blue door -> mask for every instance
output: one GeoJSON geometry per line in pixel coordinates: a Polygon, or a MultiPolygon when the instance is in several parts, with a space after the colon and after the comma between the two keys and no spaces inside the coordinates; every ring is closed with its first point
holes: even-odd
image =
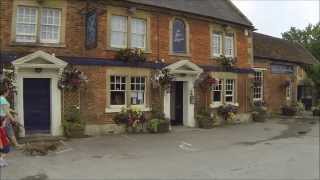
{"type": "Polygon", "coordinates": [[[50,133],[50,124],[51,120],[50,103],[50,79],[42,78],[24,78],[23,83],[23,88],[24,110],[24,121],[25,129],[27,134],[40,133],[50,133]]]}

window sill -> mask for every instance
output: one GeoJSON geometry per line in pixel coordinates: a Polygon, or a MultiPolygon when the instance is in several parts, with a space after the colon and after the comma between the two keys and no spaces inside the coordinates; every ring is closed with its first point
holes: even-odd
{"type": "Polygon", "coordinates": [[[14,46],[21,46],[36,47],[50,47],[63,48],[67,46],[65,44],[61,44],[47,43],[37,43],[21,42],[11,42],[11,44],[9,45],[14,46]]]}
{"type": "MultiPolygon", "coordinates": [[[[117,113],[122,111],[124,109],[122,108],[106,108],[105,111],[105,113],[117,113]]],[[[134,108],[138,108],[142,111],[144,112],[151,111],[151,108],[143,106],[131,106],[134,108]]]]}
{"type": "Polygon", "coordinates": [[[173,52],[169,53],[170,56],[174,56],[185,57],[191,57],[191,54],[189,53],[174,53],[173,52]]]}
{"type": "MultiPolygon", "coordinates": [[[[104,50],[109,51],[119,51],[127,48],[120,48],[112,47],[108,47],[104,50]]],[[[149,50],[144,50],[142,49],[145,54],[151,54],[152,52],[152,51],[148,49],[149,50]]]]}
{"type": "Polygon", "coordinates": [[[231,105],[239,107],[239,103],[223,103],[225,104],[221,103],[212,103],[211,105],[210,103],[210,108],[218,108],[223,105],[231,105]]]}

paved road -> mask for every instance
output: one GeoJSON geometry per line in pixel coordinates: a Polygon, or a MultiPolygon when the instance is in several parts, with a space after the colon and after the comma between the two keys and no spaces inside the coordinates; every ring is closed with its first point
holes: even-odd
{"type": "Polygon", "coordinates": [[[39,179],[138,179],[239,179],[319,179],[319,121],[307,121],[271,120],[265,123],[255,123],[230,126],[206,130],[182,128],[174,128],[173,133],[163,134],[125,135],[117,135],[80,139],[66,142],[65,152],[53,153],[43,157],[31,157],[15,151],[8,159],[9,167],[2,170],[2,179],[20,179],[24,180],[39,179]]]}

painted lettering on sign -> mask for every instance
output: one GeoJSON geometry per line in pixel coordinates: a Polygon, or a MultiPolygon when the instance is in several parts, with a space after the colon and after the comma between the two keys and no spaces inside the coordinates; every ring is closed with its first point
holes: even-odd
{"type": "Polygon", "coordinates": [[[172,26],[173,31],[172,48],[174,53],[186,53],[186,26],[183,20],[177,19],[175,19],[173,23],[173,28],[172,26]]]}
{"type": "Polygon", "coordinates": [[[92,11],[88,13],[87,12],[86,19],[86,48],[90,49],[91,48],[96,48],[97,44],[97,15],[96,11],[92,11]]]}

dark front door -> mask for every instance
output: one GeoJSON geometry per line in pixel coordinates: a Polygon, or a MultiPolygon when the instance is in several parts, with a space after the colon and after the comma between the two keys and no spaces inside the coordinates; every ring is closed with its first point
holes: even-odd
{"type": "Polygon", "coordinates": [[[24,117],[25,129],[27,134],[38,133],[49,133],[50,131],[51,114],[50,109],[50,79],[40,78],[25,78],[23,81],[23,89],[24,111],[24,117]]]}
{"type": "Polygon", "coordinates": [[[298,86],[297,98],[299,102],[300,101],[304,104],[305,108],[307,111],[311,110],[312,106],[312,87],[308,86],[304,86],[300,85],[301,86],[298,86]]]}
{"type": "Polygon", "coordinates": [[[174,82],[173,85],[172,89],[173,91],[171,99],[173,100],[173,103],[170,105],[175,107],[171,108],[174,112],[173,114],[172,112],[171,124],[174,125],[183,125],[183,82],[174,82]]]}

